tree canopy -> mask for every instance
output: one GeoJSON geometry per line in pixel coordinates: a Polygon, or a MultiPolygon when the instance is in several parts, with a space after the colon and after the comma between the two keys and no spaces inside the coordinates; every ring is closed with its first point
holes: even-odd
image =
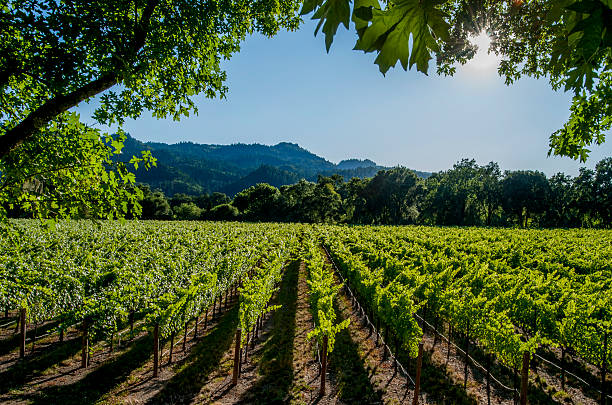
{"type": "MultiPolygon", "coordinates": [[[[123,147],[123,137],[106,135],[87,127],[69,109],[100,94],[100,104],[93,116],[98,125],[122,124],[126,118],[138,118],[146,109],[156,116],[177,118],[196,112],[195,96],[224,97],[226,90],[221,62],[239,51],[241,41],[250,33],[258,32],[271,37],[281,28],[296,29],[299,22],[299,2],[292,0],[208,1],[110,0],[64,1],[46,0],[3,0],[0,4],[0,178],[0,198],[28,210],[34,199],[41,215],[47,217],[49,211],[55,210],[57,215],[74,215],[78,206],[86,206],[94,217],[123,217],[129,205],[138,211],[139,190],[131,187],[133,180],[124,164],[119,171],[107,171],[123,147]],[[63,196],[60,200],[52,198],[51,194],[63,196]],[[68,199],[73,202],[59,209],[68,199]]],[[[141,161],[147,166],[156,162],[147,154],[133,159],[134,169],[141,161]]]]}
{"type": "MultiPolygon", "coordinates": [[[[592,144],[601,144],[612,124],[612,77],[610,70],[612,59],[612,0],[275,0],[168,1],[150,0],[97,0],[62,2],[51,0],[3,0],[0,4],[0,192],[5,201],[26,206],[34,198],[41,214],[55,210],[60,216],[78,209],[105,218],[104,207],[115,216],[121,216],[128,205],[138,208],[127,165],[116,166],[112,157],[122,150],[122,136],[108,136],[85,126],[69,109],[99,94],[100,103],[92,117],[101,125],[122,124],[126,118],[137,118],[146,110],[156,117],[176,119],[197,112],[196,96],[224,97],[226,90],[221,62],[239,51],[241,41],[254,31],[271,37],[281,29],[297,29],[303,15],[312,14],[324,36],[328,51],[340,25],[357,33],[356,50],[376,54],[375,62],[384,74],[398,63],[406,70],[415,66],[418,71],[429,74],[434,58],[437,73],[451,75],[477,52],[469,37],[485,31],[493,38],[492,50],[502,56],[499,72],[509,84],[525,75],[548,78],[553,88],[574,92],[568,123],[550,136],[550,152],[586,161],[592,144]],[[72,200],[66,209],[55,208],[62,200],[72,200]],[[100,169],[116,168],[104,174],[100,169]],[[52,151],[51,157],[38,156],[52,151]]],[[[133,158],[133,166],[156,164],[149,154],[133,158]]],[[[321,187],[316,191],[335,202],[338,198],[321,187]]]]}
{"type": "Polygon", "coordinates": [[[426,74],[431,71],[430,62],[435,58],[438,73],[449,75],[455,74],[457,63],[465,63],[475,55],[477,47],[470,42],[470,37],[485,32],[492,38],[491,50],[502,57],[499,72],[509,85],[524,75],[538,78],[547,77],[554,89],[563,89],[574,93],[569,119],[564,126],[550,136],[550,154],[562,155],[586,161],[590,151],[588,146],[602,144],[612,124],[612,51],[612,0],[606,0],[339,0],[305,0],[301,11],[303,15],[312,13],[312,18],[319,21],[316,32],[322,31],[325,36],[325,44],[328,52],[340,25],[357,33],[355,49],[376,54],[375,62],[383,74],[398,63],[406,70],[416,66],[417,70],[426,74]]]}
{"type": "Polygon", "coordinates": [[[41,130],[56,117],[79,103],[107,90],[101,98],[101,104],[93,116],[101,124],[121,123],[125,118],[137,118],[145,110],[152,111],[154,116],[178,118],[196,111],[194,96],[202,94],[208,97],[223,96],[226,90],[224,83],[225,75],[220,66],[221,60],[230,58],[237,51],[246,35],[256,31],[269,36],[273,35],[282,27],[296,29],[299,19],[296,14],[298,2],[291,0],[218,1],[98,0],[59,2],[52,0],[3,0],[0,17],[0,67],[1,107],[0,158],[28,138],[41,130]]]}

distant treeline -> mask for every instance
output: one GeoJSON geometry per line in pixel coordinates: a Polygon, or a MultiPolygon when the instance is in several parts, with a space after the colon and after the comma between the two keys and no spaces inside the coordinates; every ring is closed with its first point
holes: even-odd
{"type": "Polygon", "coordinates": [[[501,171],[498,164],[493,162],[480,167],[474,160],[463,159],[448,170],[434,174],[426,179],[419,178],[412,170],[401,167],[380,171],[373,178],[344,180],[342,176],[319,177],[317,182],[302,180],[295,184],[278,188],[264,183],[250,187],[240,192],[232,199],[220,192],[195,196],[178,194],[168,200],[160,190],[153,191],[143,184],[142,219],[219,220],[348,223],[359,224],[418,224],[476,226],[565,227],[609,227],[612,223],[612,158],[607,158],[597,163],[595,170],[581,168],[578,175],[574,177],[559,173],[549,178],[539,171],[501,171]]]}

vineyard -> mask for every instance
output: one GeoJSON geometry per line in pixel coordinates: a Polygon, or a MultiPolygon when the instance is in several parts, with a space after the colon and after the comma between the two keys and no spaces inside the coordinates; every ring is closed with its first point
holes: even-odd
{"type": "Polygon", "coordinates": [[[0,387],[0,401],[8,403],[482,403],[612,403],[612,232],[601,230],[529,230],[416,227],[364,227],[196,222],[61,222],[52,230],[35,221],[15,221],[0,234],[0,387]]]}

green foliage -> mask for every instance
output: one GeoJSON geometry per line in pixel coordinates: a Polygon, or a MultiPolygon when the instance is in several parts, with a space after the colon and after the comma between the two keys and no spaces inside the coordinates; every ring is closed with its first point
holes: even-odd
{"type": "Polygon", "coordinates": [[[143,193],[143,196],[140,202],[142,209],[141,219],[172,219],[172,211],[170,205],[162,192],[158,190],[152,192],[148,186],[139,186],[143,193]]]}
{"type": "Polygon", "coordinates": [[[232,205],[242,212],[245,218],[249,219],[270,220],[273,218],[276,204],[280,196],[280,192],[277,188],[264,183],[261,183],[242,191],[235,196],[232,202],[232,205]]]}
{"type": "Polygon", "coordinates": [[[336,285],[331,267],[325,260],[315,235],[308,233],[304,242],[305,259],[308,271],[308,276],[307,283],[309,286],[309,292],[311,307],[315,324],[315,328],[307,334],[308,339],[316,338],[319,344],[322,345],[324,336],[328,338],[328,343],[327,350],[328,354],[333,352],[336,334],[348,327],[350,323],[350,319],[346,319],[338,323],[336,321],[336,312],[334,306],[334,301],[338,291],[342,288],[341,284],[336,285]]]}
{"type": "Polygon", "coordinates": [[[431,53],[439,50],[438,41],[448,37],[448,24],[445,20],[446,15],[435,2],[412,0],[392,1],[386,2],[383,8],[378,0],[356,0],[352,8],[349,0],[311,0],[303,3],[302,15],[315,11],[312,18],[319,20],[317,32],[322,25],[328,52],[340,23],[348,29],[350,20],[354,22],[359,38],[354,49],[366,52],[376,52],[378,56],[375,61],[383,75],[399,61],[405,70],[416,64],[418,70],[427,74],[429,60],[433,59],[431,53]]]}
{"type": "MultiPolygon", "coordinates": [[[[198,93],[208,97],[225,96],[226,89],[223,83],[226,77],[220,66],[221,61],[229,58],[240,49],[240,41],[255,31],[271,37],[282,28],[295,29],[299,21],[297,14],[298,3],[290,0],[211,3],[182,1],[92,1],[76,4],[49,2],[45,0],[29,2],[11,0],[2,7],[2,23],[0,31],[3,57],[0,61],[2,93],[2,132],[8,132],[29,116],[34,116],[44,104],[69,103],[68,108],[120,83],[121,89],[104,92],[94,116],[99,123],[121,123],[127,118],[137,118],[146,109],[156,117],[171,117],[176,119],[197,111],[193,100],[198,93]]],[[[43,126],[56,116],[52,113],[43,126]]]]}
{"type": "Polygon", "coordinates": [[[121,134],[112,137],[103,135],[97,130],[89,128],[80,122],[77,114],[64,114],[50,125],[47,130],[29,139],[18,149],[5,156],[0,162],[0,200],[4,203],[0,208],[0,219],[6,219],[7,210],[24,212],[31,216],[43,219],[66,218],[122,218],[130,212],[136,215],[140,214],[141,190],[133,187],[135,179],[134,174],[128,171],[129,165],[135,169],[141,166],[147,169],[156,163],[150,152],[143,152],[141,157],[132,157],[129,163],[116,163],[113,158],[121,152],[125,136],[121,134]]]}
{"type": "Polygon", "coordinates": [[[351,286],[358,293],[362,305],[368,305],[381,320],[392,329],[413,352],[422,334],[412,314],[420,308],[426,308],[428,314],[441,317],[457,330],[465,333],[483,349],[511,368],[520,368],[523,351],[533,352],[540,346],[563,346],[572,350],[583,359],[600,365],[604,357],[611,358],[612,348],[606,354],[602,351],[604,334],[611,331],[610,261],[612,256],[610,231],[564,230],[538,231],[487,229],[405,227],[319,227],[316,232],[322,236],[351,286]]]}
{"type": "MultiPolygon", "coordinates": [[[[241,40],[256,32],[273,37],[281,28],[296,29],[299,22],[297,2],[293,0],[232,2],[148,1],[105,1],[70,2],[7,0],[0,9],[0,169],[2,194],[10,187],[14,190],[5,200],[12,207],[19,206],[42,217],[122,217],[131,206],[138,214],[140,191],[127,192],[125,185],[134,182],[134,175],[128,172],[125,165],[109,171],[101,170],[111,163],[110,155],[118,153],[125,138],[114,138],[106,144],[100,135],[79,122],[77,115],[67,113],[70,109],[100,94],[100,102],[92,117],[101,125],[123,124],[127,118],[137,119],[146,109],[158,118],[170,117],[176,120],[197,112],[195,97],[201,94],[209,98],[226,96],[225,75],[220,63],[239,51],[241,40]],[[51,172],[55,172],[53,184],[59,191],[53,195],[38,196],[41,187],[49,191],[51,172]],[[17,160],[20,165],[16,170],[10,166],[17,160]],[[20,194],[17,188],[28,189],[20,194]]],[[[150,151],[128,162],[135,167],[151,161],[150,151]]],[[[0,219],[7,213],[2,208],[0,219]]]]}
{"type": "MultiPolygon", "coordinates": [[[[240,291],[240,325],[243,332],[241,336],[241,345],[247,343],[248,331],[251,331],[255,326],[258,319],[266,313],[273,311],[281,307],[277,305],[270,306],[269,303],[273,295],[277,290],[282,277],[282,273],[291,256],[296,251],[297,234],[293,233],[286,235],[290,237],[284,241],[278,239],[274,242],[266,246],[266,251],[260,252],[261,258],[260,262],[252,276],[243,279],[240,291]]],[[[296,230],[295,226],[292,230],[296,230]]]]}
{"type": "Polygon", "coordinates": [[[609,0],[537,0],[519,1],[467,0],[387,0],[310,0],[303,3],[302,14],[314,12],[312,18],[320,20],[315,35],[322,26],[328,51],[339,26],[344,25],[348,30],[350,18],[358,38],[354,49],[376,53],[375,61],[383,75],[399,61],[405,71],[415,65],[418,71],[428,74],[430,60],[436,57],[438,73],[449,75],[455,74],[457,64],[463,64],[475,56],[477,48],[470,41],[470,37],[486,32],[494,40],[490,50],[503,57],[498,71],[509,85],[524,75],[549,78],[552,88],[575,92],[570,118],[563,128],[550,135],[550,154],[568,156],[585,162],[589,154],[588,146],[603,144],[607,130],[612,126],[610,119],[612,108],[610,69],[612,65],[610,54],[612,47],[612,10],[609,0]]]}
{"type": "Polygon", "coordinates": [[[239,212],[237,208],[230,204],[221,204],[212,208],[206,215],[206,219],[214,220],[219,221],[228,221],[235,220],[239,216],[239,212]]]}
{"type": "Polygon", "coordinates": [[[202,210],[192,202],[190,203],[181,203],[179,206],[175,207],[173,211],[176,219],[183,220],[195,220],[200,219],[202,214],[202,210]]]}
{"type": "Polygon", "coordinates": [[[515,171],[513,172],[507,172],[502,183],[502,198],[504,209],[510,214],[516,216],[518,225],[522,227],[527,227],[530,215],[544,212],[549,198],[550,188],[548,181],[543,173],[531,171],[515,171]]]}
{"type": "Polygon", "coordinates": [[[117,331],[118,325],[126,322],[130,313],[137,313],[144,318],[146,327],[159,324],[163,339],[183,329],[185,323],[206,310],[249,270],[259,263],[266,265],[262,273],[279,270],[275,264],[282,261],[297,243],[295,227],[278,225],[262,227],[250,225],[186,222],[132,222],[122,223],[111,221],[96,224],[86,221],[61,221],[50,231],[36,222],[20,220],[10,224],[16,231],[12,233],[0,232],[0,308],[27,308],[29,323],[57,319],[63,327],[87,320],[92,336],[105,338],[117,331]],[[274,264],[265,260],[271,257],[278,259],[274,264]]]}
{"type": "Polygon", "coordinates": [[[397,167],[390,170],[382,171],[378,172],[370,181],[365,184],[359,195],[365,202],[363,215],[367,218],[366,223],[399,224],[412,223],[416,222],[418,216],[418,212],[416,208],[417,198],[421,191],[422,184],[419,180],[414,172],[403,167],[397,167]]]}

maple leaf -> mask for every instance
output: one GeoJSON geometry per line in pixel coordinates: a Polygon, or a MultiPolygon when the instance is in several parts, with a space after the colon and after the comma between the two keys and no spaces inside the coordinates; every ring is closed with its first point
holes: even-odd
{"type": "Polygon", "coordinates": [[[446,14],[436,7],[437,2],[413,0],[406,0],[391,4],[384,10],[373,9],[371,24],[364,30],[354,49],[366,52],[379,52],[375,62],[379,67],[380,71],[384,74],[399,61],[404,69],[407,70],[415,65],[419,71],[427,74],[429,61],[432,57],[431,53],[439,50],[438,39],[447,40],[448,36],[449,25],[446,21],[446,14]]]}

